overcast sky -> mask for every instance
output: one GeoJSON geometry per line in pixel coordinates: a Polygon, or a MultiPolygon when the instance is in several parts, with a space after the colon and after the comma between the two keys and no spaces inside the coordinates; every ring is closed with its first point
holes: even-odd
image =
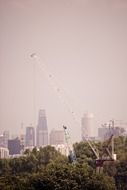
{"type": "Polygon", "coordinates": [[[81,135],[80,130],[81,126],[80,121],[83,114],[87,111],[93,113],[96,120],[95,129],[101,124],[113,118],[119,120],[127,121],[127,0],[0,0],[0,133],[4,130],[9,130],[13,133],[18,133],[22,122],[24,123],[24,128],[30,124],[37,124],[39,109],[46,109],[49,131],[53,128],[62,129],[63,124],[68,126],[73,140],[80,140],[81,135]],[[50,72],[55,77],[46,78],[43,68],[44,64],[46,68],[46,72],[50,72]],[[39,65],[37,60],[32,59],[30,55],[35,52],[39,59],[39,65]],[[59,89],[59,93],[54,90],[54,82],[59,89]],[[71,107],[73,114],[68,111],[71,107]],[[65,92],[61,94],[61,89],[65,92]],[[73,116],[75,113],[75,119],[73,116]]]}

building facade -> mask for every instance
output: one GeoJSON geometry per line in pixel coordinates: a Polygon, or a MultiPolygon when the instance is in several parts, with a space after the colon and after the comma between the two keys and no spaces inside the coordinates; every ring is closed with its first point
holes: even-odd
{"type": "Polygon", "coordinates": [[[9,156],[9,152],[8,148],[0,147],[0,158],[8,158],[9,156]]]}
{"type": "Polygon", "coordinates": [[[64,144],[64,131],[60,130],[57,130],[53,129],[50,133],[50,145],[59,145],[64,144]]]}
{"type": "Polygon", "coordinates": [[[7,148],[8,146],[9,135],[9,131],[4,131],[2,135],[0,135],[0,147],[2,147],[7,148]]]}
{"type": "Polygon", "coordinates": [[[30,126],[28,127],[26,127],[26,131],[25,140],[25,147],[28,147],[35,146],[35,132],[34,127],[30,126]]]}
{"type": "Polygon", "coordinates": [[[81,120],[81,127],[82,139],[87,138],[89,138],[87,137],[91,138],[95,136],[94,133],[94,115],[91,113],[88,113],[84,114],[84,115],[81,120]]]}
{"type": "Polygon", "coordinates": [[[22,153],[21,152],[21,143],[19,139],[20,138],[18,138],[14,139],[8,140],[8,143],[9,155],[14,155],[22,153]]]}
{"type": "Polygon", "coordinates": [[[0,136],[0,147],[4,147],[4,137],[2,133],[0,136]]]}
{"type": "Polygon", "coordinates": [[[108,126],[102,126],[104,127],[99,127],[98,130],[98,136],[99,140],[105,140],[109,138],[113,135],[115,137],[124,136],[125,129],[121,127],[115,126],[113,128],[108,126]]]}
{"type": "Polygon", "coordinates": [[[64,144],[61,144],[57,145],[52,145],[57,151],[66,156],[70,155],[69,154],[68,147],[64,144]]]}
{"type": "Polygon", "coordinates": [[[45,110],[41,110],[43,109],[39,110],[38,125],[37,124],[36,137],[36,141],[37,147],[41,147],[49,145],[48,144],[48,132],[47,121],[46,114],[45,110]]]}
{"type": "Polygon", "coordinates": [[[8,146],[9,135],[9,131],[5,131],[3,132],[4,142],[4,147],[7,148],[8,146]]]}

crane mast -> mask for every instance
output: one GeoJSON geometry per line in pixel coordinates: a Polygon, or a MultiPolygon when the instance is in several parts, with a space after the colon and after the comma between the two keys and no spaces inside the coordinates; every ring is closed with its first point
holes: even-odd
{"type": "Polygon", "coordinates": [[[74,164],[76,164],[77,160],[76,157],[75,152],[72,145],[70,136],[66,126],[63,126],[64,131],[65,139],[67,145],[68,153],[69,151],[68,157],[70,162],[74,164]]]}
{"type": "MultiPolygon", "coordinates": [[[[112,134],[110,134],[110,136],[107,142],[102,146],[101,151],[99,151],[89,138],[84,137],[83,141],[84,139],[89,145],[93,152],[96,157],[96,170],[99,174],[102,170],[103,172],[103,166],[104,162],[107,162],[105,161],[111,162],[116,160],[116,155],[114,153],[114,135],[112,134]]],[[[114,122],[113,120],[109,121],[111,122],[109,125],[109,127],[114,128],[114,122]]]]}

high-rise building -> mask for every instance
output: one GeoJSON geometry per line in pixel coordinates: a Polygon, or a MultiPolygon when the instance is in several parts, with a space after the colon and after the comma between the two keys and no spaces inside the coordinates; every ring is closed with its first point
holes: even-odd
{"type": "Polygon", "coordinates": [[[25,138],[26,136],[25,142],[25,146],[28,147],[35,146],[35,132],[34,127],[30,126],[28,127],[26,127],[26,134],[25,138]]]}
{"type": "Polygon", "coordinates": [[[41,110],[43,109],[39,110],[38,124],[37,127],[37,135],[36,137],[37,147],[45,146],[48,145],[48,133],[47,120],[45,110],[41,110]]]}
{"type": "Polygon", "coordinates": [[[83,116],[81,121],[82,131],[82,140],[85,136],[86,139],[87,137],[91,138],[95,136],[94,133],[94,115],[91,113],[85,113],[87,114],[83,114],[85,115],[83,116]]]}
{"type": "Polygon", "coordinates": [[[50,134],[50,145],[57,145],[64,144],[64,131],[60,130],[57,130],[53,129],[50,134]]]}

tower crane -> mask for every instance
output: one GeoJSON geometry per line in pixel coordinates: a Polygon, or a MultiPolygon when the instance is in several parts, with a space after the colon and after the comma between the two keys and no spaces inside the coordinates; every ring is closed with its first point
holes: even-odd
{"type": "MultiPolygon", "coordinates": [[[[114,152],[114,146],[113,135],[111,135],[107,143],[104,147],[103,145],[101,152],[97,149],[95,145],[89,138],[84,136],[83,138],[88,144],[96,157],[96,169],[100,171],[101,168],[103,168],[103,165],[105,161],[115,161],[114,152]],[[112,151],[110,153],[110,147],[112,151]]],[[[60,88],[56,81],[54,77],[46,68],[44,64],[40,63],[39,57],[35,54],[37,53],[34,53],[30,55],[30,57],[36,60],[40,69],[44,72],[47,78],[59,97],[63,102],[71,113],[73,117],[74,120],[77,121],[75,117],[75,111],[74,113],[71,107],[70,108],[70,103],[68,103],[67,99],[63,99],[65,93],[62,88],[60,88]]],[[[67,144],[67,146],[69,153],[69,157],[70,161],[74,164],[78,161],[76,161],[76,156],[70,140],[70,136],[67,130],[67,127],[65,126],[63,126],[64,131],[65,135],[65,139],[67,144]]],[[[113,126],[113,121],[112,124],[113,126]]]]}
{"type": "Polygon", "coordinates": [[[102,146],[102,150],[100,151],[99,158],[96,159],[96,171],[100,173],[102,170],[103,172],[103,168],[104,162],[112,162],[116,160],[116,158],[114,152],[114,139],[113,134],[112,134],[107,142],[107,143],[102,146]]]}
{"type": "Polygon", "coordinates": [[[76,157],[75,152],[72,145],[70,136],[66,126],[63,125],[64,132],[65,136],[65,139],[69,153],[68,157],[70,162],[74,164],[76,164],[77,160],[76,157]]]}
{"type": "MultiPolygon", "coordinates": [[[[103,168],[104,162],[109,161],[107,162],[115,161],[116,159],[116,155],[114,153],[114,136],[112,133],[111,135],[107,142],[102,146],[101,150],[98,150],[96,147],[89,138],[84,137],[83,141],[84,139],[89,145],[93,152],[96,157],[96,172],[101,173],[99,172],[103,171],[103,168]]],[[[112,127],[114,127],[114,122],[112,119],[111,122],[110,127],[112,123],[112,127]]]]}

